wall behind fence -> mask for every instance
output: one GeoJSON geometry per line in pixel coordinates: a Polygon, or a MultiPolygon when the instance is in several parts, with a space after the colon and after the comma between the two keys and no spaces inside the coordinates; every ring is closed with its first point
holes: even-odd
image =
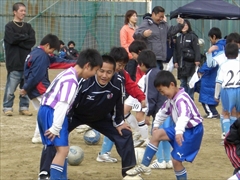
{"type": "MultiPolygon", "coordinates": [[[[66,43],[71,40],[75,41],[77,50],[80,50],[89,47],[98,49],[102,53],[108,52],[112,46],[119,46],[119,30],[123,25],[125,12],[130,9],[135,9],[138,13],[138,24],[142,23],[142,17],[147,11],[147,2],[111,2],[79,0],[21,0],[27,6],[27,15],[25,18],[25,22],[29,21],[35,30],[37,40],[36,47],[40,42],[40,41],[46,34],[51,33],[55,34],[66,43]]],[[[215,26],[220,28],[222,31],[223,37],[228,34],[234,31],[239,32],[240,26],[239,21],[230,21],[222,20],[224,21],[212,20],[190,20],[193,29],[199,37],[205,38],[206,45],[205,48],[210,46],[207,35],[210,28],[215,26]]],[[[0,44],[1,46],[3,41],[5,24],[13,19],[12,6],[17,1],[11,0],[0,0],[0,44]]],[[[192,1],[193,0],[152,0],[152,7],[159,5],[165,8],[167,17],[169,18],[170,11],[171,11],[192,1]]],[[[0,45],[0,62],[4,60],[3,53],[3,49],[0,45]]],[[[176,19],[170,20],[168,19],[169,24],[176,25],[176,19]]],[[[235,0],[236,3],[240,4],[240,0],[235,0]]],[[[230,0],[225,0],[231,3],[233,2],[230,0]]]]}

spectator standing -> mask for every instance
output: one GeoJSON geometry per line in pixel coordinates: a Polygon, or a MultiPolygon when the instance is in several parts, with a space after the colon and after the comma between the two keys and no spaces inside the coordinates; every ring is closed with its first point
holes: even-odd
{"type": "Polygon", "coordinates": [[[125,48],[128,53],[129,59],[130,60],[127,64],[125,68],[126,70],[130,75],[133,81],[137,80],[136,79],[136,71],[137,63],[133,58],[132,54],[129,52],[129,48],[130,44],[134,41],[133,35],[137,27],[136,22],[137,24],[137,12],[134,10],[128,10],[125,15],[124,25],[121,29],[120,32],[120,42],[121,46],[125,48]]]}
{"type": "Polygon", "coordinates": [[[184,28],[183,28],[181,33],[177,38],[174,53],[174,65],[178,70],[178,79],[180,79],[181,84],[179,85],[185,89],[185,93],[186,91],[193,100],[194,98],[194,88],[190,88],[188,84],[191,78],[195,71],[196,66],[199,66],[201,57],[200,52],[200,48],[198,42],[198,38],[197,36],[192,30],[190,22],[188,20],[184,20],[184,28]]]}
{"type": "Polygon", "coordinates": [[[178,24],[175,26],[168,26],[165,15],[165,10],[163,7],[159,6],[155,6],[152,11],[152,14],[147,13],[144,17],[143,21],[139,27],[136,30],[134,34],[134,39],[141,39],[145,41],[147,45],[148,49],[152,50],[155,53],[158,67],[162,70],[163,68],[163,62],[166,61],[167,55],[167,47],[166,41],[167,43],[167,37],[171,37],[181,31],[184,25],[184,21],[181,17],[177,19],[178,24]]]}
{"type": "MultiPolygon", "coordinates": [[[[21,89],[24,82],[23,74],[24,68],[24,63],[27,56],[31,51],[31,48],[35,45],[36,41],[35,36],[35,32],[31,26],[31,25],[23,21],[26,14],[26,7],[23,3],[19,2],[13,5],[13,12],[14,16],[13,20],[6,24],[5,29],[4,41],[6,57],[7,80],[6,85],[3,102],[3,111],[6,116],[11,116],[13,115],[14,93],[18,85],[19,85],[21,89]]],[[[30,116],[33,114],[29,110],[29,100],[27,95],[23,96],[20,95],[19,98],[20,102],[19,103],[19,115],[25,115],[30,116]]]]}

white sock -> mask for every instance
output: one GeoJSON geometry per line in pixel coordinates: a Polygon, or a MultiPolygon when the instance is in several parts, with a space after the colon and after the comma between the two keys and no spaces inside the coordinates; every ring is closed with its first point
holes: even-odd
{"type": "Polygon", "coordinates": [[[136,116],[134,116],[130,113],[126,115],[125,114],[125,118],[127,122],[133,130],[138,131],[139,131],[139,129],[137,121],[135,117],[136,116]]]}
{"type": "Polygon", "coordinates": [[[39,127],[38,126],[38,122],[36,120],[36,125],[34,135],[34,137],[40,137],[39,127]]]}
{"type": "Polygon", "coordinates": [[[141,135],[142,139],[147,139],[148,137],[148,125],[145,124],[145,120],[144,120],[140,122],[138,122],[139,130],[139,131],[141,135]]]}

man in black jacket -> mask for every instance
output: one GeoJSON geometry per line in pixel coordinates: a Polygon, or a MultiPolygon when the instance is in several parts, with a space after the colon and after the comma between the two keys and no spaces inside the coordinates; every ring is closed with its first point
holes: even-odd
{"type": "MultiPolygon", "coordinates": [[[[20,2],[13,4],[13,10],[14,16],[13,20],[6,24],[5,29],[4,42],[6,57],[7,80],[6,85],[4,96],[3,105],[3,110],[4,114],[8,116],[12,116],[13,114],[14,93],[18,85],[19,85],[21,89],[24,82],[23,75],[24,63],[27,56],[30,52],[32,47],[34,46],[36,41],[35,36],[35,32],[30,24],[23,22],[26,12],[26,8],[24,4],[20,2]]],[[[30,116],[33,114],[28,111],[29,105],[29,100],[26,94],[25,96],[19,96],[20,101],[19,104],[19,114],[24,115],[30,116]]]]}

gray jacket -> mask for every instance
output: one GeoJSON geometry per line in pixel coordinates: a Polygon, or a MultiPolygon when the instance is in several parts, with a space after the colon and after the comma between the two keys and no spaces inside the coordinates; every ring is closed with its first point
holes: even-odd
{"type": "Polygon", "coordinates": [[[178,24],[175,26],[168,26],[168,24],[164,21],[163,21],[159,24],[154,23],[154,21],[150,18],[152,17],[146,16],[140,26],[136,30],[133,36],[135,40],[136,39],[139,39],[144,40],[146,44],[148,49],[152,50],[155,54],[156,55],[156,59],[159,60],[166,61],[167,53],[167,44],[166,46],[167,39],[168,37],[172,37],[173,36],[179,32],[181,32],[181,31],[184,26],[183,24],[178,24]],[[148,37],[144,37],[143,34],[144,31],[149,29],[152,31],[152,35],[148,37]]]}

